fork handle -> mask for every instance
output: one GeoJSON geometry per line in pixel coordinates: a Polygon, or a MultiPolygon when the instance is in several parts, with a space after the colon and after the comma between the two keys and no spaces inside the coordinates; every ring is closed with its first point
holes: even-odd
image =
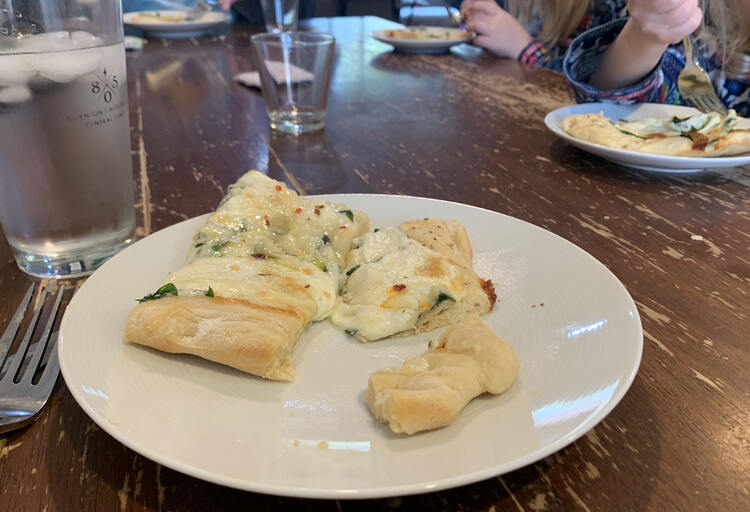
{"type": "Polygon", "coordinates": [[[694,62],[693,50],[692,41],[690,35],[682,37],[682,41],[685,51],[686,61],[694,62]]]}

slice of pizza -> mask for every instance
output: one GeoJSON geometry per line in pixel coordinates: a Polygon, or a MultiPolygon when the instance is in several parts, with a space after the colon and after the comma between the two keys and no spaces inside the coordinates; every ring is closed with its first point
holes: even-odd
{"type": "Polygon", "coordinates": [[[729,110],[726,116],[716,112],[700,114],[684,118],[674,117],[666,119],[644,119],[631,121],[623,120],[614,123],[600,114],[581,114],[569,116],[562,121],[561,126],[565,132],[579,139],[613,148],[652,154],[687,157],[709,157],[730,156],[750,152],[750,129],[738,127],[740,119],[734,110],[729,110]]]}
{"type": "Polygon", "coordinates": [[[509,389],[518,376],[520,365],[517,355],[510,344],[498,336],[473,313],[460,322],[449,327],[441,337],[437,345],[424,354],[408,360],[400,367],[377,371],[371,374],[365,396],[365,401],[377,420],[388,425],[393,432],[410,434],[449,425],[472,399],[486,392],[498,394],[509,389]]]}
{"type": "Polygon", "coordinates": [[[156,293],[144,297],[128,316],[125,331],[127,341],[168,352],[192,354],[270,379],[294,380],[293,350],[305,326],[311,322],[327,318],[334,309],[342,267],[353,240],[369,230],[369,220],[364,213],[351,210],[347,206],[301,198],[287,186],[252,170],[231,187],[225,199],[196,235],[185,266],[168,276],[156,293]]]}
{"type": "Polygon", "coordinates": [[[331,317],[332,322],[362,341],[371,341],[394,335],[405,336],[430,330],[459,321],[470,313],[484,314],[492,310],[496,297],[492,281],[479,279],[472,267],[472,251],[468,236],[463,226],[455,220],[424,219],[402,223],[399,227],[383,228],[366,234],[354,241],[354,247],[347,258],[339,300],[331,317]]]}

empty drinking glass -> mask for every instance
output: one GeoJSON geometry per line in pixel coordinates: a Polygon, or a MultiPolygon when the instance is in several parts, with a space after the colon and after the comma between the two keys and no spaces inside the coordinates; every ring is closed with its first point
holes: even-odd
{"type": "Polygon", "coordinates": [[[265,33],[252,36],[253,52],[261,80],[263,93],[272,129],[290,133],[301,133],[324,128],[325,121],[327,98],[330,81],[335,42],[334,37],[328,34],[303,32],[291,32],[287,33],[265,33]]]}

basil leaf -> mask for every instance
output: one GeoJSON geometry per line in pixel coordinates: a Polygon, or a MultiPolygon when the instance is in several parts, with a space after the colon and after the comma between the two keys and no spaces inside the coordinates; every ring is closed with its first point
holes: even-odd
{"type": "Polygon", "coordinates": [[[176,287],[173,283],[167,283],[159,288],[153,293],[145,296],[140,299],[135,299],[140,303],[152,300],[157,300],[169,295],[178,296],[178,291],[176,287]]]}
{"type": "Polygon", "coordinates": [[[360,264],[357,264],[345,272],[346,276],[351,276],[360,266],[360,264]]]}
{"type": "Polygon", "coordinates": [[[214,293],[210,285],[209,285],[208,289],[205,293],[206,296],[214,298],[214,293]]]}
{"type": "Polygon", "coordinates": [[[433,307],[434,308],[438,306],[440,304],[445,301],[456,302],[456,299],[449,295],[443,292],[440,292],[433,307]]]}
{"type": "Polygon", "coordinates": [[[625,130],[618,128],[617,128],[619,131],[627,135],[630,135],[643,140],[647,140],[647,138],[625,130]]]}
{"type": "Polygon", "coordinates": [[[349,220],[353,222],[353,220],[354,216],[352,211],[350,210],[337,210],[337,213],[343,214],[343,215],[347,216],[349,220]]]}

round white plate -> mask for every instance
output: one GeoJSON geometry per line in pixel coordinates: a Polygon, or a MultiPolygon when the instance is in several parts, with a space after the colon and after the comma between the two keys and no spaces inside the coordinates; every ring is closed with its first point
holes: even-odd
{"type": "Polygon", "coordinates": [[[206,216],[184,221],[145,238],[108,261],[85,282],[68,307],[60,330],[59,353],[63,375],[70,391],[87,414],[107,432],[132,449],[161,464],[196,477],[235,488],[280,495],[320,498],[372,498],[434,491],[486,479],[530,464],[566,446],[602,420],[624,396],[638,369],[642,350],[642,332],[638,311],[623,285],[601,264],[578,247],[545,230],[504,215],[465,205],[421,198],[372,195],[319,196],[369,213],[374,228],[429,216],[457,219],[467,227],[475,250],[475,267],[479,275],[494,280],[499,304],[483,320],[515,347],[521,362],[520,377],[508,392],[498,396],[486,395],[473,400],[450,427],[411,436],[396,435],[373,419],[362,397],[370,371],[400,365],[405,358],[421,354],[440,332],[361,344],[324,321],[306,328],[295,353],[297,372],[295,383],[267,381],[193,356],[162,353],[122,341],[125,320],[136,299],[156,289],[167,273],[182,266],[193,235],[206,216]]]}
{"type": "MultiPolygon", "coordinates": [[[[372,32],[372,36],[377,40],[393,46],[396,50],[406,53],[444,53],[448,51],[450,47],[463,43],[471,42],[474,37],[465,37],[458,39],[415,40],[406,40],[391,38],[386,35],[387,30],[377,30],[372,32]]],[[[464,32],[457,28],[435,27],[425,27],[429,29],[443,30],[453,32],[464,32]]]]}
{"type": "MultiPolygon", "coordinates": [[[[545,124],[554,134],[579,148],[619,164],[645,170],[670,173],[700,172],[707,169],[732,167],[750,164],[750,154],[730,157],[678,157],[648,154],[612,148],[580,140],[566,133],[561,127],[562,120],[568,116],[576,114],[600,113],[611,120],[627,119],[632,120],[647,118],[668,118],[674,116],[683,117],[701,113],[692,107],[662,104],[648,103],[629,105],[621,105],[609,103],[588,103],[563,107],[550,112],[545,118],[545,124]]],[[[750,120],[742,118],[739,127],[750,128],[750,120]]]]}
{"type": "Polygon", "coordinates": [[[151,10],[147,11],[135,11],[122,14],[124,25],[143,31],[148,35],[155,37],[173,38],[176,37],[187,37],[200,35],[223,24],[228,23],[230,19],[227,13],[216,11],[207,12],[204,16],[199,19],[194,21],[168,22],[155,22],[133,21],[136,16],[143,14],[161,13],[163,15],[167,15],[175,13],[177,11],[163,10],[151,10]]]}

